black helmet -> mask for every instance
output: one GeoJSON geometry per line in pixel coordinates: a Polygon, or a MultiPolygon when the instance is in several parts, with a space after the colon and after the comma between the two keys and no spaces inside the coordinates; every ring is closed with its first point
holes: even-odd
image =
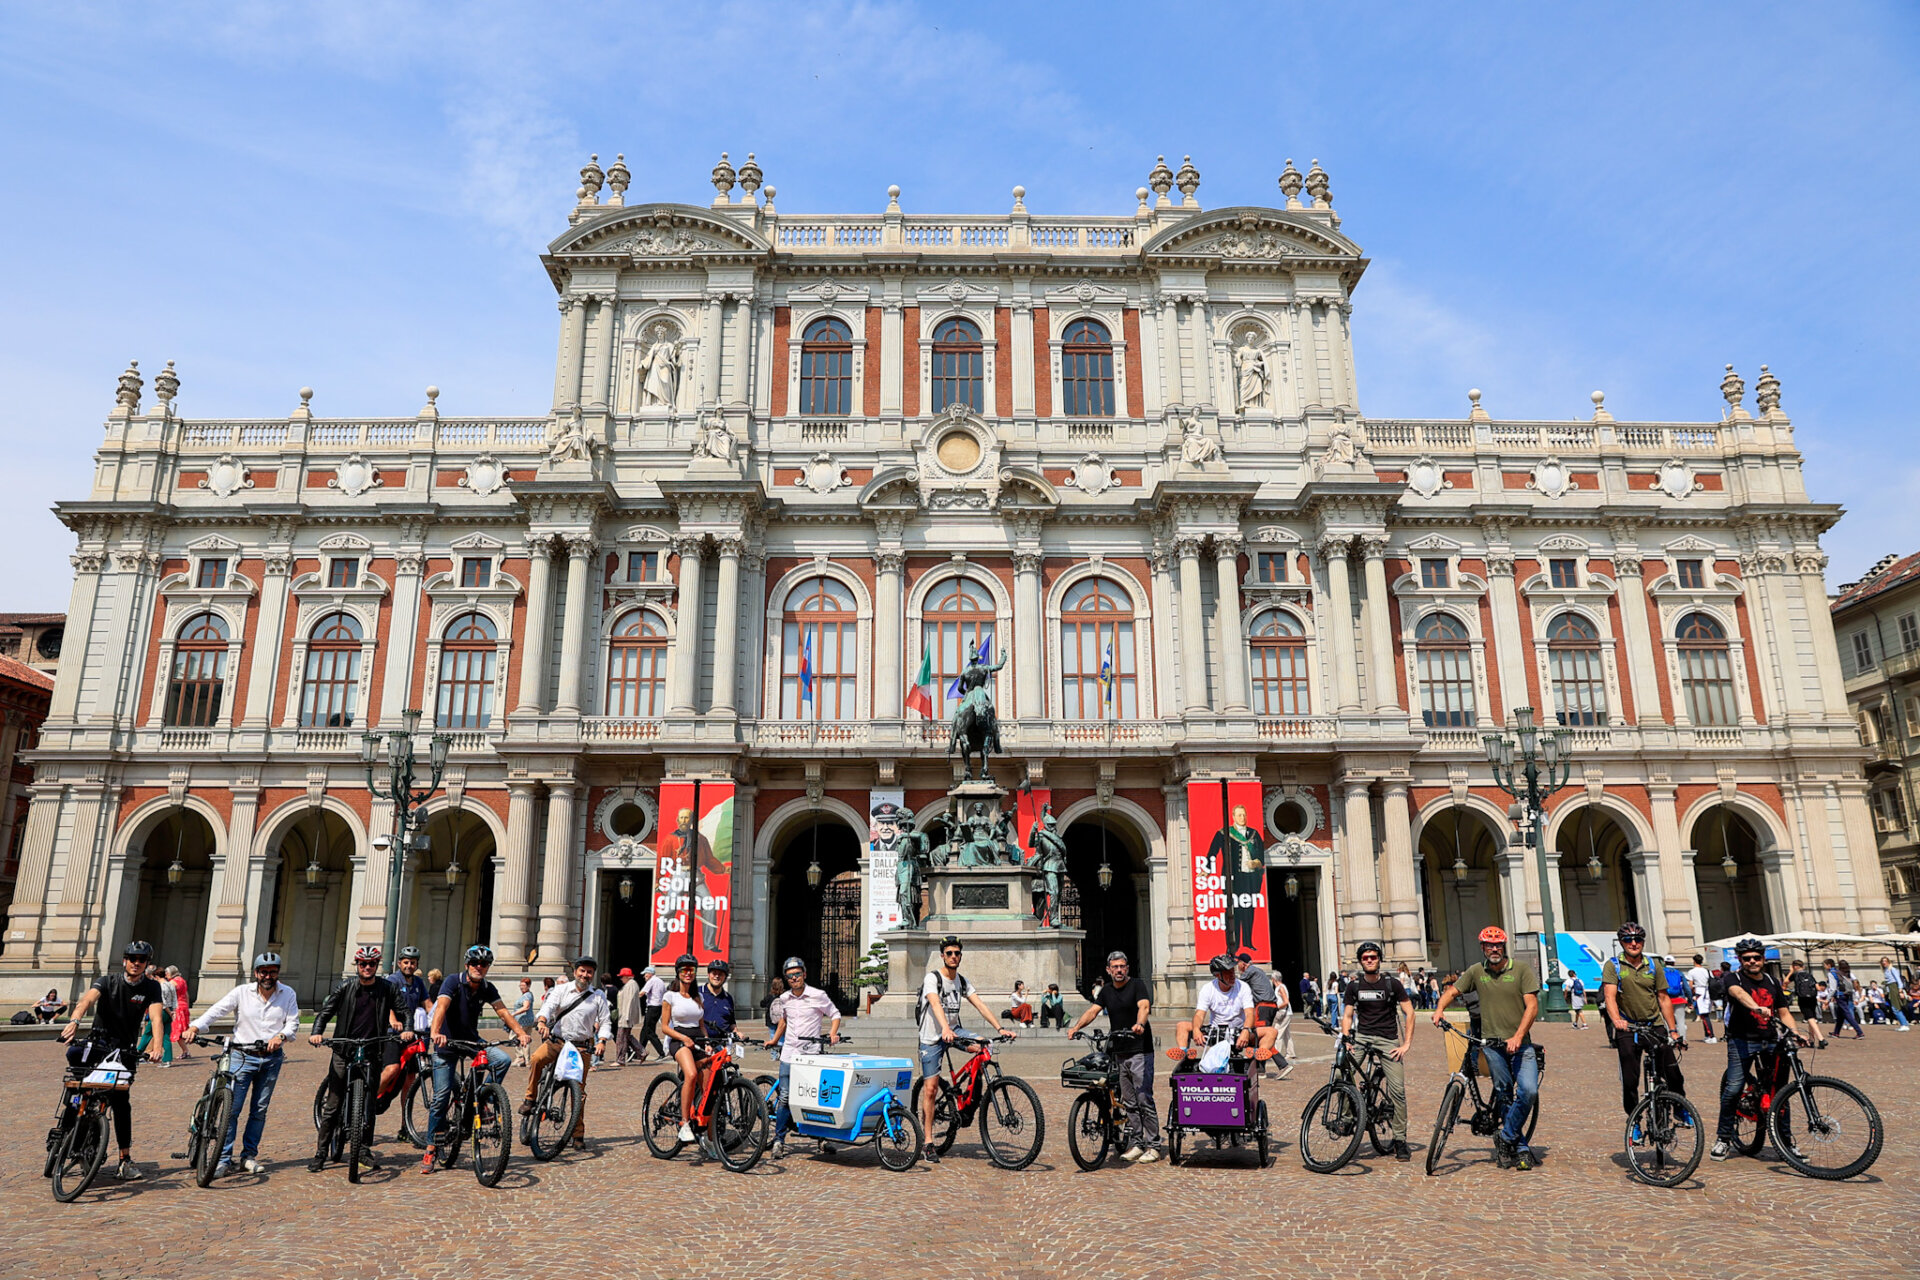
{"type": "Polygon", "coordinates": [[[598,967],[597,960],[590,955],[582,955],[575,959],[570,967],[576,969],[582,966],[588,967],[597,971],[598,967]]]}
{"type": "Polygon", "coordinates": [[[683,954],[674,962],[676,971],[682,968],[698,968],[699,964],[697,957],[691,951],[683,954]]]}
{"type": "Polygon", "coordinates": [[[724,976],[729,975],[731,970],[730,962],[722,958],[717,958],[710,961],[707,966],[708,973],[716,972],[724,976]]]}
{"type": "Polygon", "coordinates": [[[1766,945],[1760,938],[1748,936],[1740,939],[1732,948],[1737,956],[1743,956],[1750,953],[1758,953],[1764,957],[1766,945]]]}
{"type": "Polygon", "coordinates": [[[421,952],[418,947],[410,945],[402,948],[398,954],[398,959],[403,960],[412,959],[418,961],[421,957],[421,952]]]}
{"type": "Polygon", "coordinates": [[[138,959],[151,963],[154,957],[154,949],[151,944],[144,941],[135,940],[128,943],[123,951],[123,958],[130,959],[138,959]]]}
{"type": "Polygon", "coordinates": [[[477,944],[468,948],[464,955],[463,964],[474,964],[491,965],[495,958],[494,953],[490,947],[477,944]]]}
{"type": "Polygon", "coordinates": [[[1223,953],[1212,958],[1209,963],[1209,970],[1213,975],[1230,974],[1236,972],[1236,962],[1232,956],[1223,953]]]}
{"type": "Polygon", "coordinates": [[[1623,943],[1630,940],[1646,941],[1647,932],[1643,926],[1636,922],[1628,921],[1620,925],[1617,931],[1617,939],[1623,943]]]}
{"type": "Polygon", "coordinates": [[[1377,956],[1383,956],[1383,948],[1378,941],[1368,940],[1361,943],[1356,950],[1356,962],[1370,952],[1377,956]]]}

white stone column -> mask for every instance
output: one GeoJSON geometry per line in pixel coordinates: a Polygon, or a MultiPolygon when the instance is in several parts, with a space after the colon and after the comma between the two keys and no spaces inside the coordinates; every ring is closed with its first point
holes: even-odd
{"type": "Polygon", "coordinates": [[[1223,711],[1244,713],[1250,711],[1250,688],[1248,679],[1246,642],[1241,622],[1241,598],[1238,559],[1245,544],[1240,536],[1215,536],[1214,543],[1217,579],[1216,600],[1217,639],[1220,646],[1222,684],[1220,704],[1223,711]]]}
{"type": "MultiPolygon", "coordinates": [[[[53,691],[47,723],[55,725],[73,722],[79,691],[82,665],[94,659],[87,649],[100,584],[99,577],[105,558],[100,552],[78,552],[69,558],[76,572],[65,621],[69,642],[66,646],[67,659],[53,691]]],[[[165,680],[168,673],[159,670],[156,679],[165,680]]]]}
{"type": "Polygon", "coordinates": [[[1411,812],[1408,780],[1388,779],[1383,784],[1383,829],[1382,878],[1384,885],[1389,960],[1417,965],[1424,962],[1422,927],[1411,830],[1411,812]]]}
{"type": "MultiPolygon", "coordinates": [[[[290,554],[282,549],[268,552],[264,560],[264,580],[261,591],[260,610],[248,675],[246,710],[241,727],[263,729],[269,726],[278,673],[278,658],[283,645],[290,570],[290,554]]],[[[365,706],[355,709],[363,723],[367,718],[365,706]]]]}
{"type": "Polygon", "coordinates": [[[1381,937],[1382,914],[1375,871],[1369,783],[1363,776],[1344,779],[1343,816],[1344,868],[1342,888],[1346,898],[1343,914],[1348,922],[1348,938],[1355,941],[1381,937]]]}
{"type": "Polygon", "coordinates": [[[550,781],[544,872],[539,909],[537,942],[543,962],[554,961],[562,963],[568,950],[568,926],[570,900],[574,876],[573,837],[573,805],[575,786],[570,778],[550,781]]]}
{"type": "Polygon", "coordinates": [[[739,639],[741,558],[745,542],[740,536],[722,536],[715,539],[718,554],[716,628],[714,643],[714,670],[711,712],[724,715],[736,714],[737,703],[736,676],[739,639]]]}
{"type": "MultiPolygon", "coordinates": [[[[381,724],[391,726],[398,725],[402,711],[410,705],[413,673],[418,639],[419,609],[424,553],[423,548],[417,541],[398,549],[395,561],[395,578],[381,706],[381,724]]],[[[416,527],[405,536],[417,536],[422,532],[416,527]]]]}
{"type": "Polygon", "coordinates": [[[724,294],[712,293],[706,297],[703,324],[700,357],[701,405],[712,405],[718,401],[721,384],[721,350],[723,342],[723,321],[724,294]]]}
{"type": "Polygon", "coordinates": [[[1039,719],[1045,716],[1043,669],[1043,610],[1041,575],[1044,556],[1037,548],[1017,549],[1014,554],[1015,580],[1014,615],[1015,715],[1021,719],[1039,719]]]}
{"type": "Polygon", "coordinates": [[[587,634],[588,598],[592,588],[589,579],[589,563],[595,544],[590,535],[569,535],[564,539],[568,554],[567,585],[562,634],[558,640],[562,646],[558,688],[555,695],[555,715],[579,715],[582,704],[581,678],[591,641],[587,634]]]}
{"type": "Polygon", "coordinates": [[[1783,558],[1770,555],[1756,555],[1742,558],[1743,571],[1758,590],[1750,601],[1749,617],[1754,620],[1753,634],[1746,636],[1747,643],[1754,646],[1757,666],[1768,686],[1767,704],[1774,722],[1802,723],[1808,715],[1800,655],[1792,627],[1783,558]]]}
{"type": "Polygon", "coordinates": [[[1346,535],[1326,535],[1318,545],[1328,578],[1328,610],[1331,616],[1331,649],[1330,660],[1334,670],[1337,710],[1341,712],[1358,712],[1361,708],[1356,666],[1357,659],[1354,633],[1348,558],[1351,539],[1346,535]]]}
{"type": "MultiPolygon", "coordinates": [[[[903,384],[905,357],[902,343],[904,314],[901,299],[890,296],[884,299],[881,321],[880,341],[877,349],[869,342],[866,360],[880,360],[881,381],[880,412],[883,416],[899,416],[903,410],[903,384]]],[[[785,377],[784,369],[775,376],[785,377]]]]}
{"type": "Polygon", "coordinates": [[[703,540],[700,536],[682,535],[674,539],[672,545],[678,556],[677,615],[669,695],[669,712],[678,715],[696,714],[702,611],[702,566],[703,540]]]}
{"type": "Polygon", "coordinates": [[[1845,719],[1849,716],[1837,641],[1827,601],[1824,574],[1829,559],[1816,547],[1795,551],[1793,558],[1811,634],[1822,705],[1811,709],[1822,712],[1830,720],[1845,719]]]}
{"type": "Polygon", "coordinates": [[[1013,298],[1011,313],[1012,406],[1001,406],[1001,411],[1021,418],[1032,417],[1036,410],[1036,384],[1039,379],[1050,379],[1050,367],[1037,367],[1034,360],[1033,310],[1030,298],[1013,298]]]}
{"type": "Polygon", "coordinates": [[[585,319],[585,298],[569,295],[560,297],[557,303],[562,319],[556,363],[556,378],[552,411],[557,413],[577,402],[580,377],[580,361],[585,319]]]}
{"type": "Polygon", "coordinates": [[[1167,403],[1190,403],[1189,390],[1184,377],[1180,351],[1182,336],[1178,316],[1178,301],[1170,295],[1162,295],[1159,300],[1160,334],[1158,354],[1162,370],[1162,382],[1167,403]]]}
{"type": "Polygon", "coordinates": [[[529,560],[525,636],[521,648],[518,700],[513,715],[536,715],[544,710],[543,690],[552,607],[551,592],[552,539],[544,535],[528,537],[527,544],[529,560]]]}
{"type": "Polygon", "coordinates": [[[584,408],[605,412],[608,406],[609,390],[614,353],[612,342],[615,305],[612,293],[593,294],[595,312],[592,322],[592,356],[590,364],[586,364],[583,356],[584,408]]]}
{"type": "Polygon", "coordinates": [[[1369,535],[1360,539],[1364,555],[1364,570],[1369,640],[1370,687],[1375,711],[1382,713],[1397,713],[1401,711],[1398,682],[1392,642],[1392,611],[1384,563],[1387,541],[1385,535],[1369,535]]]}
{"type": "Polygon", "coordinates": [[[880,546],[875,558],[877,572],[874,627],[873,631],[875,647],[873,704],[875,720],[899,720],[903,714],[903,684],[902,663],[904,650],[902,581],[904,566],[904,550],[897,544],[880,546]]]}
{"type": "Polygon", "coordinates": [[[503,869],[496,886],[495,927],[493,934],[503,965],[519,966],[524,964],[526,950],[532,934],[531,911],[535,801],[533,784],[525,781],[509,781],[507,829],[503,853],[503,869]]]}
{"type": "Polygon", "coordinates": [[[1174,540],[1179,562],[1179,614],[1182,654],[1183,710],[1188,713],[1208,713],[1211,709],[1207,696],[1207,662],[1204,621],[1201,610],[1202,589],[1199,559],[1203,539],[1199,535],[1181,534],[1174,540]]]}
{"type": "Polygon", "coordinates": [[[244,779],[232,786],[232,807],[228,825],[227,850],[209,894],[211,906],[208,914],[201,978],[202,986],[213,986],[219,978],[231,983],[243,980],[250,970],[242,950],[248,904],[246,892],[254,858],[255,824],[261,789],[244,779]]]}
{"type": "Polygon", "coordinates": [[[1670,781],[1654,781],[1648,787],[1657,851],[1659,896],[1657,906],[1664,916],[1668,944],[1675,954],[1689,952],[1703,940],[1698,928],[1692,869],[1692,851],[1683,849],[1676,801],[1677,789],[1670,781]]]}
{"type": "Polygon", "coordinates": [[[1655,639],[1651,636],[1640,553],[1631,547],[1617,550],[1614,565],[1620,596],[1620,613],[1636,723],[1642,725],[1656,725],[1662,722],[1659,680],[1653,662],[1655,639]]]}
{"type": "MultiPolygon", "coordinates": [[[[1530,702],[1526,680],[1526,664],[1533,660],[1522,640],[1513,555],[1509,551],[1489,552],[1486,562],[1489,579],[1490,609],[1494,627],[1493,646],[1498,669],[1504,715],[1511,717],[1515,709],[1530,702]]],[[[1490,707],[1480,712],[1484,719],[1492,719],[1490,707]]]]}

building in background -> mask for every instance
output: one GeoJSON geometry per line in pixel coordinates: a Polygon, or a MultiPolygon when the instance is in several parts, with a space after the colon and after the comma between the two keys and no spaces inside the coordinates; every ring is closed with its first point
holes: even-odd
{"type": "Polygon", "coordinates": [[[51,674],[57,672],[64,635],[65,615],[56,613],[0,613],[0,657],[11,658],[37,670],[51,674]]]}
{"type": "Polygon", "coordinates": [[[1920,808],[1916,803],[1915,770],[1920,764],[1920,553],[1882,558],[1860,581],[1841,585],[1832,601],[1832,619],[1839,642],[1848,700],[1868,752],[1869,804],[1879,849],[1881,869],[1896,931],[1920,930],[1920,839],[1915,835],[1920,808]]]}
{"type": "MultiPolygon", "coordinates": [[[[22,756],[37,746],[40,727],[46,718],[55,681],[49,674],[0,653],[0,914],[12,903],[26,829],[33,770],[22,756]]],[[[0,953],[5,953],[5,934],[0,932],[0,953]]],[[[36,615],[58,619],[60,615],[36,615]]]]}
{"type": "Polygon", "coordinates": [[[1169,999],[1205,972],[1192,872],[1227,819],[1257,830],[1266,867],[1235,865],[1204,892],[1266,893],[1261,942],[1290,981],[1380,937],[1392,962],[1464,965],[1485,923],[1537,934],[1542,891],[1489,772],[1481,738],[1528,707],[1572,736],[1573,782],[1550,802],[1548,892],[1562,929],[1607,931],[1635,917],[1668,952],[1741,931],[1888,929],[1863,765],[1826,604],[1820,539],[1840,511],[1809,499],[1778,379],[1723,374],[1707,421],[1617,421],[1597,391],[1576,420],[1505,421],[1474,391],[1462,419],[1366,418],[1348,329],[1368,262],[1333,208],[1325,171],[1285,169],[1280,207],[1202,208],[1196,167],[1156,164],[1132,211],[1105,217],[1032,213],[912,215],[894,188],[875,214],[784,214],[754,160],[715,166],[711,203],[628,203],[629,171],[589,164],[564,229],[540,258],[559,302],[552,411],[536,418],[443,415],[433,388],[416,413],[380,419],[318,417],[309,389],[284,419],[184,415],[174,368],[122,374],[88,495],[57,508],[79,541],[70,610],[82,648],[62,667],[43,743],[0,983],[10,993],[81,984],[130,936],[149,939],[200,986],[234,982],[250,954],[271,947],[300,991],[319,990],[382,931],[388,811],[366,795],[360,736],[416,706],[452,741],[445,786],[402,877],[401,934],[445,967],[469,941],[490,941],[506,974],[587,948],[615,967],[650,951],[656,841],[726,802],[730,882],[722,945],[748,983],[797,953],[844,999],[885,879],[866,873],[876,792],[940,838],[948,786],[947,689],[968,653],[999,661],[1000,783],[1054,809],[1067,850],[1066,915],[1086,930],[1084,976],[1120,947],[1169,999]]]}

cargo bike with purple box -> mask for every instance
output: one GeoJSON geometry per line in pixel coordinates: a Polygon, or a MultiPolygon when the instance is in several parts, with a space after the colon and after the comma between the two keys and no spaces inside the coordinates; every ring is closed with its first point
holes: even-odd
{"type": "Polygon", "coordinates": [[[1175,1166],[1186,1162],[1209,1141],[1212,1149],[1250,1148],[1256,1153],[1259,1168],[1272,1165],[1267,1105],[1258,1096],[1258,1079],[1249,1069],[1254,1058],[1236,1043],[1237,1029],[1215,1026],[1204,1032],[1209,1052],[1182,1060],[1169,1077],[1171,1093],[1163,1125],[1169,1162],[1175,1166]],[[1205,1070],[1220,1058],[1221,1045],[1225,1044],[1225,1060],[1219,1070],[1205,1070]]]}

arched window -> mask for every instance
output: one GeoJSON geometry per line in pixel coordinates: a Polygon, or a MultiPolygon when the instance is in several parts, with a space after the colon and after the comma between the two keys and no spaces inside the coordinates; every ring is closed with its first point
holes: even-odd
{"type": "Polygon", "coordinates": [[[933,681],[934,720],[944,720],[948,714],[946,691],[985,638],[992,639],[989,659],[998,651],[999,638],[993,636],[996,619],[994,602],[985,585],[967,578],[953,578],[939,584],[928,594],[924,605],[923,646],[931,658],[933,681]]]}
{"type": "Polygon", "coordinates": [[[1552,619],[1547,628],[1549,669],[1558,723],[1571,726],[1595,726],[1607,723],[1607,698],[1599,634],[1594,624],[1581,615],[1564,611],[1552,619]]]}
{"type": "Polygon", "coordinates": [[[935,328],[931,357],[931,412],[938,413],[945,411],[949,405],[957,403],[984,413],[983,372],[984,365],[981,333],[977,326],[965,319],[949,318],[935,328]]]}
{"type": "Polygon", "coordinates": [[[1271,609],[1255,618],[1250,644],[1252,659],[1253,706],[1256,715],[1269,716],[1307,714],[1309,705],[1305,634],[1300,622],[1284,610],[1271,609]]]}
{"type": "Polygon", "coordinates": [[[1072,585],[1062,602],[1061,631],[1063,718],[1071,720],[1136,719],[1139,714],[1131,598],[1117,582],[1096,576],[1072,585]]]}
{"type": "Polygon", "coordinates": [[[1676,628],[1679,667],[1688,720],[1694,725],[1727,726],[1737,724],[1738,718],[1733,683],[1731,658],[1725,631],[1717,621],[1705,613],[1693,612],[1682,617],[1676,628]]]}
{"type": "Polygon", "coordinates": [[[781,712],[784,719],[833,721],[854,720],[857,716],[857,620],[855,600],[848,586],[823,575],[804,581],[790,592],[785,603],[781,663],[781,712]],[[803,679],[803,666],[811,678],[803,679]]]}
{"type": "Polygon", "coordinates": [[[337,612],[322,618],[310,632],[301,695],[300,726],[342,728],[353,725],[360,675],[362,628],[349,614],[337,612]]]}
{"type": "Polygon", "coordinates": [[[437,727],[470,730],[489,726],[494,696],[497,629],[482,613],[468,613],[454,619],[443,634],[440,663],[436,715],[437,727]]]}
{"type": "Polygon", "coordinates": [[[1430,727],[1471,727],[1475,721],[1475,688],[1470,642],[1464,625],[1450,614],[1436,613],[1422,619],[1416,629],[1416,638],[1424,724],[1430,727]]]}
{"type": "Polygon", "coordinates": [[[215,614],[203,613],[190,618],[183,626],[177,636],[163,719],[167,725],[182,727],[213,727],[218,721],[223,700],[225,664],[229,634],[226,626],[215,614]]]}
{"type": "Polygon", "coordinates": [[[846,415],[852,412],[851,388],[852,356],[851,334],[847,324],[838,318],[824,318],[811,323],[804,332],[800,371],[800,412],[804,415],[846,415]]]}
{"type": "Polygon", "coordinates": [[[666,634],[657,617],[646,609],[632,611],[621,619],[614,632],[609,656],[605,711],[609,717],[632,718],[652,718],[665,714],[664,671],[666,656],[666,634]]]}
{"type": "Polygon", "coordinates": [[[1081,319],[1069,323],[1063,336],[1062,355],[1062,379],[1064,412],[1070,416],[1113,416],[1115,412],[1113,354],[1110,336],[1105,327],[1093,320],[1081,319]]]}

